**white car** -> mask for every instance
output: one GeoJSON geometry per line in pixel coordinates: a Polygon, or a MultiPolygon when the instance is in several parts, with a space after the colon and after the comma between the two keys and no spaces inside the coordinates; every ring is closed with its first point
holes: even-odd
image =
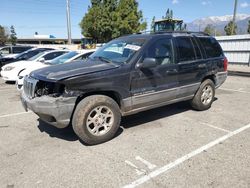
{"type": "Polygon", "coordinates": [[[64,63],[68,63],[77,60],[83,60],[85,59],[95,51],[96,50],[85,50],[80,52],[74,51],[72,51],[62,55],[54,59],[48,63],[45,64],[43,63],[35,66],[33,65],[26,69],[21,72],[20,73],[16,82],[17,88],[18,90],[22,90],[23,82],[25,76],[30,74],[32,71],[51,65],[55,65],[64,63]]]}
{"type": "Polygon", "coordinates": [[[2,78],[6,81],[16,81],[18,77],[19,74],[26,69],[32,66],[40,67],[41,65],[49,62],[59,56],[63,54],[69,52],[65,50],[51,50],[53,51],[48,51],[42,52],[36,55],[29,59],[24,61],[20,61],[12,63],[6,64],[6,65],[2,67],[1,74],[2,78]]]}

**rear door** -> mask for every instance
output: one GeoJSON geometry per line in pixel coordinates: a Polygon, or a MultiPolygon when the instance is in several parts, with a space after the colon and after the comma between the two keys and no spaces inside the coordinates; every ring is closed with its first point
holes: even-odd
{"type": "Polygon", "coordinates": [[[206,64],[208,69],[208,72],[211,72],[211,74],[215,74],[218,70],[220,71],[224,71],[224,59],[225,57],[221,48],[218,42],[212,37],[197,37],[197,41],[200,43],[202,48],[203,48],[206,60],[206,64]]]}
{"type": "Polygon", "coordinates": [[[152,58],[156,59],[157,63],[155,67],[144,69],[136,68],[133,74],[131,85],[132,99],[132,103],[133,109],[143,108],[144,107],[148,107],[160,104],[165,103],[176,98],[176,92],[178,84],[177,76],[178,74],[177,66],[175,63],[174,52],[173,47],[172,38],[166,36],[166,37],[159,38],[151,42],[145,50],[139,63],[143,63],[144,58],[152,58]]]}
{"type": "Polygon", "coordinates": [[[177,52],[178,74],[178,81],[179,83],[178,88],[178,92],[177,97],[180,98],[188,97],[194,94],[198,88],[199,87],[202,76],[203,73],[206,72],[206,66],[205,61],[204,61],[200,50],[196,42],[192,37],[186,36],[177,36],[179,37],[175,37],[175,47],[177,52]]]}

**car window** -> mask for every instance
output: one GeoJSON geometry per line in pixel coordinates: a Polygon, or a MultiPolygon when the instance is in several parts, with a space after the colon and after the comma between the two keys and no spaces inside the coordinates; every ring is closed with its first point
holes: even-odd
{"type": "Polygon", "coordinates": [[[220,46],[216,40],[217,39],[215,39],[211,37],[199,37],[199,40],[201,44],[204,48],[207,56],[207,58],[219,57],[223,56],[223,54],[222,50],[220,46]]]}
{"type": "Polygon", "coordinates": [[[65,53],[67,53],[62,51],[60,52],[52,52],[43,56],[44,59],[47,60],[51,60],[65,53]]]}
{"type": "Polygon", "coordinates": [[[19,56],[18,57],[17,59],[20,60],[26,60],[38,54],[39,52],[40,51],[35,50],[33,51],[26,52],[19,56]]]}
{"type": "Polygon", "coordinates": [[[73,51],[71,52],[66,53],[63,55],[59,56],[51,61],[50,64],[60,64],[64,63],[68,60],[77,55],[78,55],[78,52],[73,51]]]}
{"type": "Polygon", "coordinates": [[[92,59],[98,59],[102,58],[103,59],[107,59],[111,62],[120,64],[122,63],[126,63],[140,50],[143,45],[145,41],[145,39],[129,39],[128,37],[128,39],[114,40],[106,44],[95,52],[89,56],[92,59]]]}
{"type": "Polygon", "coordinates": [[[22,47],[18,46],[20,47],[12,47],[14,55],[15,54],[21,53],[30,49],[30,47],[22,47]]]}
{"type": "Polygon", "coordinates": [[[46,52],[41,52],[36,55],[28,59],[28,60],[33,61],[44,55],[46,52]]]}
{"type": "Polygon", "coordinates": [[[0,52],[1,54],[6,55],[11,53],[10,48],[11,47],[5,47],[1,49],[0,52]]]}
{"type": "Polygon", "coordinates": [[[196,59],[202,59],[202,54],[199,46],[196,40],[193,39],[192,42],[193,40],[194,50],[195,48],[196,59]]]}
{"type": "Polygon", "coordinates": [[[89,52],[84,54],[83,54],[78,57],[79,58],[73,59],[76,60],[84,60],[88,58],[93,52],[89,52]]]}
{"type": "Polygon", "coordinates": [[[194,49],[191,39],[188,37],[176,37],[175,42],[176,40],[176,47],[178,54],[178,62],[182,62],[195,60],[196,58],[194,49]]]}
{"type": "Polygon", "coordinates": [[[161,65],[170,64],[174,63],[173,58],[172,41],[173,40],[169,39],[165,38],[167,39],[160,39],[156,41],[151,45],[150,46],[147,50],[145,55],[144,58],[155,58],[157,61],[158,65],[161,65]]]}

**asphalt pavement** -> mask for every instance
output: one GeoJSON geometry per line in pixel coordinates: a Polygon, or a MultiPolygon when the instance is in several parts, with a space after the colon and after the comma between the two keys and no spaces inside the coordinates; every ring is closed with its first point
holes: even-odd
{"type": "Polygon", "coordinates": [[[229,76],[225,84],[216,91],[216,98],[211,108],[207,111],[200,112],[192,110],[188,103],[184,102],[155,109],[123,118],[121,127],[115,138],[108,142],[94,146],[87,146],[80,142],[71,127],[64,129],[57,129],[39,120],[38,116],[31,112],[25,112],[21,105],[18,92],[13,84],[6,84],[0,79],[0,187],[6,188],[23,187],[54,187],[110,187],[190,187],[250,187],[250,77],[229,76]]]}

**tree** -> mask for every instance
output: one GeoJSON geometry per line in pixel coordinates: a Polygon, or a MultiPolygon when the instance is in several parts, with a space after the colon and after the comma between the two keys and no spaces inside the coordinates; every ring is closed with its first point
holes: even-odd
{"type": "Polygon", "coordinates": [[[234,21],[230,21],[224,28],[224,30],[226,33],[226,35],[236,35],[237,25],[232,22],[234,21]],[[232,33],[232,28],[234,24],[234,29],[232,33]]]}
{"type": "Polygon", "coordinates": [[[2,26],[0,24],[0,45],[5,45],[5,43],[6,43],[8,39],[8,35],[6,29],[2,26]]]}
{"type": "Polygon", "coordinates": [[[17,41],[17,39],[15,29],[13,25],[10,27],[10,37],[9,41],[10,41],[12,45],[15,45],[17,41]]]}
{"type": "Polygon", "coordinates": [[[210,35],[213,35],[215,31],[214,26],[213,28],[212,24],[209,24],[205,27],[204,32],[210,35]]]}
{"type": "Polygon", "coordinates": [[[248,22],[248,28],[247,31],[249,35],[250,33],[250,19],[248,22]]]}
{"type": "Polygon", "coordinates": [[[173,19],[173,10],[172,10],[168,8],[166,12],[166,13],[165,17],[162,18],[166,19],[173,19]]]}
{"type": "Polygon", "coordinates": [[[88,10],[88,11],[83,18],[80,24],[82,30],[82,34],[86,37],[90,37],[94,39],[99,42],[106,42],[114,38],[127,34],[137,33],[146,29],[146,22],[143,21],[143,17],[142,12],[138,10],[138,4],[136,0],[91,0],[91,5],[88,10]]]}

